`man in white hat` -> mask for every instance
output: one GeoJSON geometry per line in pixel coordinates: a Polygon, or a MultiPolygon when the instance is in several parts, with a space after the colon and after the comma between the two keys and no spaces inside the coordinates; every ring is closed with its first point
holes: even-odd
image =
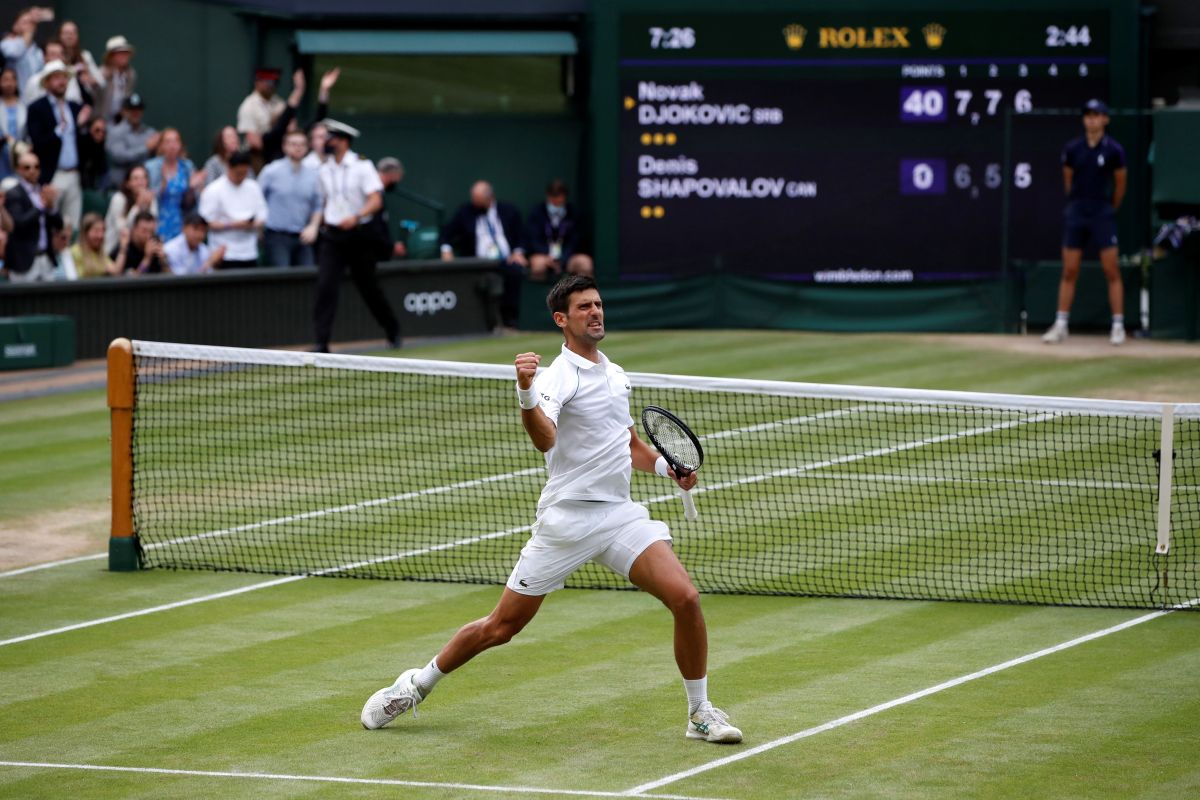
{"type": "Polygon", "coordinates": [[[136,93],[137,74],[130,62],[136,50],[124,36],[114,36],[107,40],[104,61],[101,71],[104,81],[97,98],[97,110],[110,122],[114,121],[120,116],[125,99],[136,93]]]}
{"type": "MultiPolygon", "coordinates": [[[[21,95],[22,102],[27,106],[46,95],[45,81],[50,74],[44,66],[38,73],[31,77],[22,90],[21,95]]],[[[91,102],[90,95],[85,95],[77,70],[68,63],[67,67],[71,72],[66,91],[66,98],[71,101],[86,105],[91,102]]],[[[56,40],[47,41],[44,51],[48,65],[58,61],[66,63],[64,46],[56,40]]]]}
{"type": "Polygon", "coordinates": [[[67,85],[73,74],[63,61],[57,60],[45,65],[42,84],[47,94],[29,105],[27,115],[27,130],[34,151],[41,161],[41,183],[53,185],[59,196],[59,206],[64,222],[74,230],[78,226],[82,208],[82,189],[80,175],[80,139],[90,118],[91,108],[66,99],[67,85]]]}

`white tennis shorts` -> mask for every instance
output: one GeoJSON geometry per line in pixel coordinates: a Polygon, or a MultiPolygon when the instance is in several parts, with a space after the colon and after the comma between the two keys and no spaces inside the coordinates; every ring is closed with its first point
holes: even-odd
{"type": "Polygon", "coordinates": [[[562,588],[567,577],[587,562],[594,561],[627,578],[635,559],[654,542],[671,540],[667,524],[650,519],[647,508],[631,501],[613,502],[568,501],[559,502],[542,510],[533,525],[531,537],[524,547],[507,583],[508,588],[523,595],[541,596],[562,588]]]}

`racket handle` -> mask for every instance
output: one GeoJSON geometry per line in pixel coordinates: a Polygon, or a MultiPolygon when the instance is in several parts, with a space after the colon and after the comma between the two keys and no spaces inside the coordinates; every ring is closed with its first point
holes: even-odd
{"type": "Polygon", "coordinates": [[[685,519],[689,520],[695,520],[698,515],[695,503],[690,491],[680,489],[681,497],[683,503],[685,514],[685,519]]]}

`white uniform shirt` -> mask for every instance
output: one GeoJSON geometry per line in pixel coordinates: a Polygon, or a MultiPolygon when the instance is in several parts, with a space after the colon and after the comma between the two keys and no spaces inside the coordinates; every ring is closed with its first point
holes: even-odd
{"type": "MultiPolygon", "coordinates": [[[[226,223],[241,221],[253,218],[258,225],[265,223],[268,211],[265,199],[260,187],[254,179],[247,177],[238,185],[234,185],[226,175],[209,184],[201,193],[198,210],[200,215],[211,224],[215,222],[226,223]]],[[[235,229],[209,232],[209,242],[212,247],[226,246],[225,259],[233,261],[251,261],[258,258],[258,230],[235,229]]]]}
{"type": "Polygon", "coordinates": [[[383,190],[382,182],[372,162],[361,158],[352,151],[347,151],[339,164],[333,156],[328,156],[319,171],[319,183],[324,202],[323,220],[327,226],[336,226],[348,217],[355,217],[364,206],[369,195],[383,190]]]}
{"type": "Polygon", "coordinates": [[[541,409],[557,426],[555,446],[545,454],[548,477],[537,507],[541,510],[563,500],[629,501],[632,464],[629,428],[634,424],[629,411],[631,384],[624,370],[600,354],[601,363],[594,363],[568,349],[564,343],[560,356],[534,379],[541,409]]]}

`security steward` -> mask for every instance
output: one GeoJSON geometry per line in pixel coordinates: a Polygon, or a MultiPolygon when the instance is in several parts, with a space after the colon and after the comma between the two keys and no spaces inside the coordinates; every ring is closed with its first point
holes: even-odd
{"type": "Polygon", "coordinates": [[[368,310],[383,329],[390,347],[401,347],[400,325],[377,280],[376,265],[380,250],[372,220],[382,209],[382,182],[373,164],[349,149],[360,133],[357,129],[332,119],[323,122],[330,135],[325,149],[328,156],[319,169],[319,183],[323,198],[323,222],[318,250],[318,276],[314,316],[316,352],[327,352],[338,302],[341,277],[347,269],[368,310]]]}

